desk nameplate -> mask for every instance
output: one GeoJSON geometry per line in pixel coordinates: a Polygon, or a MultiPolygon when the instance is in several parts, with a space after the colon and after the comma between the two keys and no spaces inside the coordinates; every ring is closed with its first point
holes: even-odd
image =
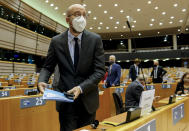
{"type": "Polygon", "coordinates": [[[184,103],[181,104],[177,106],[172,109],[172,118],[174,126],[177,122],[179,122],[183,117],[184,119],[184,103]]]}
{"type": "Polygon", "coordinates": [[[156,121],[154,118],[153,120],[147,123],[136,129],[134,130],[137,131],[156,131],[156,121]]]}
{"type": "Polygon", "coordinates": [[[43,97],[31,97],[33,98],[29,98],[21,99],[20,102],[20,108],[27,108],[31,107],[40,106],[46,104],[46,101],[41,98],[43,97]]]}
{"type": "Polygon", "coordinates": [[[0,98],[5,97],[9,97],[10,95],[10,91],[0,91],[0,98]]]}

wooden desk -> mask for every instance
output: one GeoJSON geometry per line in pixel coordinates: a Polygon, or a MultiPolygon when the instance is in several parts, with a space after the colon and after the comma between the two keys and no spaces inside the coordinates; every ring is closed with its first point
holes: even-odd
{"type": "Polygon", "coordinates": [[[10,92],[10,96],[22,96],[20,95],[24,96],[25,94],[25,90],[31,89],[29,90],[36,89],[38,88],[19,88],[17,89],[12,89],[8,90],[10,89],[0,90],[1,91],[9,91],[10,92]]]}
{"type": "Polygon", "coordinates": [[[112,117],[111,116],[111,111],[110,109],[111,105],[109,97],[110,91],[110,89],[106,89],[108,90],[102,91],[103,92],[99,94],[99,107],[96,113],[96,119],[100,121],[102,121],[106,118],[112,117]]]}
{"type": "Polygon", "coordinates": [[[0,82],[0,85],[3,86],[8,86],[8,82],[0,82]]]}
{"type": "MultiPolygon", "coordinates": [[[[132,131],[145,124],[154,119],[156,120],[156,130],[159,131],[188,131],[189,129],[189,124],[188,126],[189,118],[189,98],[187,97],[186,97],[181,100],[177,100],[177,102],[173,104],[161,107],[160,109],[154,112],[150,113],[150,115],[144,116],[139,119],[129,123],[116,127],[115,127],[108,125],[100,124],[96,130],[100,130],[99,131],[103,128],[107,129],[109,131],[132,131]],[[181,104],[184,103],[184,118],[180,120],[177,124],[173,125],[172,118],[172,108],[173,108],[181,104]]],[[[104,120],[112,122],[117,122],[119,123],[125,120],[125,113],[121,114],[104,120]]],[[[76,130],[76,131],[80,131],[82,129],[86,129],[91,130],[91,126],[87,126],[82,128],[76,130]]]]}
{"type": "MultiPolygon", "coordinates": [[[[29,97],[19,97],[5,98],[1,98],[0,101],[0,131],[59,131],[59,127],[58,114],[56,111],[55,106],[55,102],[53,101],[47,101],[45,105],[27,108],[20,109],[20,99],[23,98],[31,98],[31,96],[29,97]]],[[[36,97],[38,96],[34,96],[32,97],[36,97]]]]}
{"type": "Polygon", "coordinates": [[[175,93],[177,83],[171,83],[171,88],[162,88],[162,84],[154,84],[155,86],[155,96],[160,96],[160,99],[162,99],[172,95],[175,93]]]}

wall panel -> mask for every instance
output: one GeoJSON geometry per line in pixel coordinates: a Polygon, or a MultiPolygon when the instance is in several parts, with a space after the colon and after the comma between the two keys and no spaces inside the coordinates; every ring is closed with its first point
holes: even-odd
{"type": "Polygon", "coordinates": [[[12,62],[8,62],[0,61],[0,75],[7,75],[13,72],[13,67],[12,62]]]}
{"type": "Polygon", "coordinates": [[[15,10],[16,11],[18,11],[19,3],[20,5],[20,0],[0,0],[0,3],[2,3],[8,7],[9,7],[15,10]]]}
{"type": "Polygon", "coordinates": [[[0,40],[0,48],[13,49],[14,42],[15,32],[15,25],[7,21],[0,18],[0,33],[1,31],[0,40]]]}
{"type": "Polygon", "coordinates": [[[15,46],[15,50],[21,51],[26,53],[35,54],[36,45],[37,33],[32,32],[28,30],[22,28],[18,26],[17,30],[16,39],[15,46]]]}
{"type": "Polygon", "coordinates": [[[67,28],[59,24],[57,24],[56,32],[61,33],[67,30],[67,28]]]}
{"type": "Polygon", "coordinates": [[[34,73],[36,68],[34,64],[30,64],[20,63],[14,62],[14,67],[15,73],[24,73],[28,74],[29,72],[29,74],[34,73]]]}
{"type": "Polygon", "coordinates": [[[42,56],[46,56],[47,54],[47,53],[51,39],[47,38],[43,37],[45,36],[39,35],[38,36],[37,50],[36,54],[42,56]]]}
{"type": "Polygon", "coordinates": [[[36,10],[32,8],[26,4],[22,2],[20,7],[20,11],[19,12],[24,15],[33,20],[37,22],[39,22],[40,18],[40,12],[39,12],[36,10]]]}
{"type": "Polygon", "coordinates": [[[45,26],[53,30],[57,29],[56,28],[56,22],[52,20],[46,16],[42,15],[41,18],[41,19],[40,23],[45,26]]]}

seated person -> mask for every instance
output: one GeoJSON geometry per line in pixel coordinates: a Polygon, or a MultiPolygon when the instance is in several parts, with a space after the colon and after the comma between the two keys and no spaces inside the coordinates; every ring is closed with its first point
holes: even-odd
{"type": "Polygon", "coordinates": [[[186,72],[182,77],[180,81],[181,82],[178,82],[176,89],[175,94],[180,94],[178,95],[182,94],[189,93],[189,72],[186,72]]]}
{"type": "Polygon", "coordinates": [[[142,91],[144,91],[144,89],[145,81],[147,77],[145,74],[143,78],[143,76],[141,73],[140,75],[138,75],[136,80],[131,83],[126,90],[125,98],[126,110],[127,110],[132,107],[136,107],[139,106],[140,99],[142,91]]]}

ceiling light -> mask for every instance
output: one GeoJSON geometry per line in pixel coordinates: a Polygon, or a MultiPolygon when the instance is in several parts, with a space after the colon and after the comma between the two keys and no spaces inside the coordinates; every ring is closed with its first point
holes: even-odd
{"type": "Polygon", "coordinates": [[[147,59],[145,60],[144,61],[144,62],[148,62],[150,60],[147,59]]]}
{"type": "Polygon", "coordinates": [[[141,10],[142,9],[137,9],[137,12],[140,12],[141,10]]]}
{"type": "Polygon", "coordinates": [[[128,20],[130,16],[126,16],[126,17],[128,20]]]}
{"type": "Polygon", "coordinates": [[[148,4],[151,4],[151,1],[148,1],[148,4]]]}
{"type": "Polygon", "coordinates": [[[133,25],[130,27],[134,28],[136,26],[133,25]]]}
{"type": "Polygon", "coordinates": [[[175,59],[180,60],[182,58],[177,58],[175,59]]]}
{"type": "Polygon", "coordinates": [[[178,33],[179,32],[182,30],[178,29],[178,33]]]}
{"type": "Polygon", "coordinates": [[[116,24],[119,24],[119,21],[117,21],[116,24]]]}
{"type": "Polygon", "coordinates": [[[94,17],[92,18],[95,20],[98,18],[94,17]]]}
{"type": "Polygon", "coordinates": [[[102,25],[104,23],[101,22],[98,24],[102,25]]]}
{"type": "Polygon", "coordinates": [[[176,7],[178,6],[178,5],[177,3],[172,6],[176,7]]]}
{"type": "Polygon", "coordinates": [[[44,1],[47,3],[50,1],[48,0],[44,1]]]}
{"type": "Polygon", "coordinates": [[[159,24],[160,26],[164,24],[162,23],[161,21],[159,24]]]}
{"type": "Polygon", "coordinates": [[[111,17],[108,18],[113,19],[112,15],[111,17]]]}
{"type": "Polygon", "coordinates": [[[91,11],[88,11],[88,14],[91,14],[91,11]]]}
{"type": "Polygon", "coordinates": [[[53,3],[49,5],[52,7],[55,5],[53,3]]]}
{"type": "Polygon", "coordinates": [[[162,15],[165,15],[166,13],[167,12],[162,12],[162,15]]]}
{"type": "Polygon", "coordinates": [[[157,6],[153,9],[158,10],[159,7],[157,6]]]}
{"type": "Polygon", "coordinates": [[[123,28],[126,28],[126,26],[123,26],[123,28]]]}
{"type": "Polygon", "coordinates": [[[84,4],[82,5],[85,7],[88,5],[84,4]]]}
{"type": "Polygon", "coordinates": [[[53,9],[58,10],[58,7],[56,7],[53,9]]]}
{"type": "Polygon", "coordinates": [[[136,23],[136,19],[135,21],[132,22],[136,23]]]}
{"type": "Polygon", "coordinates": [[[186,12],[186,9],[182,9],[182,12],[186,12]]]}
{"type": "Polygon", "coordinates": [[[114,4],[115,7],[119,6],[117,5],[119,4],[114,4]]]}
{"type": "Polygon", "coordinates": [[[184,22],[182,21],[184,20],[179,20],[180,23],[184,22]]]}
{"type": "Polygon", "coordinates": [[[106,27],[106,29],[109,29],[109,27],[106,27]]]}
{"type": "Polygon", "coordinates": [[[188,31],[189,29],[187,28],[184,30],[188,31]]]}
{"type": "Polygon", "coordinates": [[[159,34],[160,34],[160,32],[156,32],[159,34]]]}
{"type": "Polygon", "coordinates": [[[119,27],[114,27],[116,29],[119,27]]]}
{"type": "Polygon", "coordinates": [[[156,20],[153,18],[150,20],[153,22],[156,20]]]}
{"type": "Polygon", "coordinates": [[[174,22],[170,21],[169,24],[172,24],[174,22]]]}
{"type": "Polygon", "coordinates": [[[140,36],[143,34],[139,33],[137,34],[140,36]]]}
{"type": "Polygon", "coordinates": [[[104,13],[106,14],[107,12],[105,9],[104,13]]]}
{"type": "Polygon", "coordinates": [[[92,27],[88,28],[91,30],[94,28],[92,27]]]}
{"type": "Polygon", "coordinates": [[[123,35],[120,36],[123,37],[123,35]]]}
{"type": "Polygon", "coordinates": [[[151,24],[148,25],[153,26],[152,22],[151,24]]]}
{"type": "Polygon", "coordinates": [[[97,6],[102,7],[102,5],[100,4],[97,6]]]}
{"type": "Polygon", "coordinates": [[[125,11],[121,10],[120,9],[120,13],[123,13],[125,11]]]}
{"type": "Polygon", "coordinates": [[[98,27],[99,31],[101,28],[102,27],[98,27]]]}
{"type": "Polygon", "coordinates": [[[172,16],[169,18],[174,19],[174,16],[172,16]]]}
{"type": "Polygon", "coordinates": [[[66,15],[66,13],[61,14],[64,15],[66,15]]]}

